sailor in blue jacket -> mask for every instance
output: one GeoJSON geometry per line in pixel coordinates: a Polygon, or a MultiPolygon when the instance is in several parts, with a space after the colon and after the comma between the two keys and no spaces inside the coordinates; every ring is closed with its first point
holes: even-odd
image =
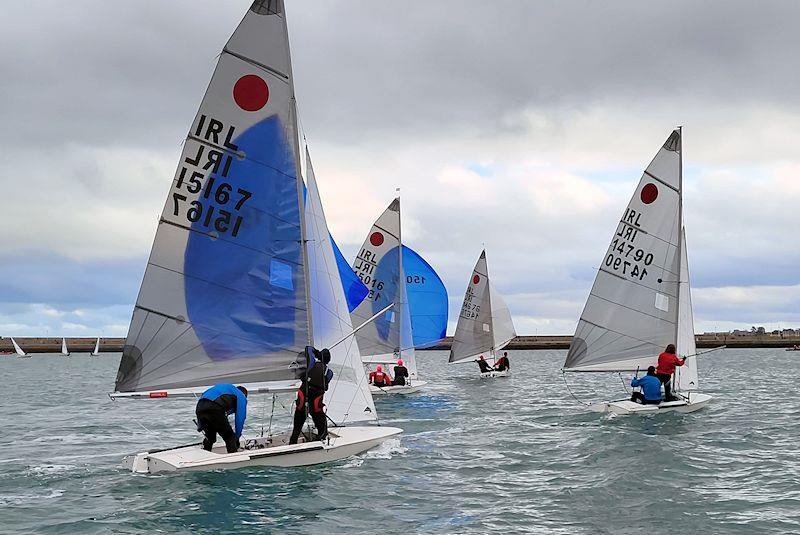
{"type": "Polygon", "coordinates": [[[235,453],[239,448],[239,442],[246,417],[247,401],[247,389],[241,385],[237,387],[231,384],[217,384],[203,393],[197,404],[196,410],[198,429],[204,432],[203,450],[211,451],[217,434],[225,441],[227,453],[235,453]],[[235,431],[231,429],[227,416],[235,412],[235,431]]]}
{"type": "Polygon", "coordinates": [[[631,383],[631,387],[641,387],[642,392],[632,392],[631,401],[645,404],[660,404],[662,400],[661,393],[661,382],[656,375],[656,370],[654,366],[650,366],[647,371],[646,375],[640,379],[635,377],[631,383]]]}

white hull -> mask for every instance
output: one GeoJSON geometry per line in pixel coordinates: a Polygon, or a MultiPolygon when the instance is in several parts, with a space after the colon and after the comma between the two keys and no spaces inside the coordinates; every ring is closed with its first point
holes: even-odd
{"type": "Polygon", "coordinates": [[[677,401],[663,402],[659,405],[644,405],[630,401],[629,399],[594,404],[589,407],[592,412],[611,413],[620,415],[641,414],[657,414],[670,412],[689,413],[699,410],[706,406],[712,398],[710,395],[698,393],[690,393],[688,401],[684,399],[677,401]]]}
{"type": "Polygon", "coordinates": [[[330,440],[323,442],[318,441],[304,442],[293,445],[288,444],[288,434],[272,437],[257,438],[246,441],[248,448],[230,454],[226,452],[224,442],[218,441],[211,452],[203,450],[200,445],[191,445],[163,451],[147,452],[125,457],[122,465],[135,473],[146,473],[198,471],[241,468],[258,466],[281,467],[305,466],[335,461],[369,450],[391,437],[401,433],[402,429],[391,427],[366,426],[364,427],[339,427],[329,429],[330,440]]]}
{"type": "Polygon", "coordinates": [[[510,376],[510,370],[498,371],[493,371],[495,370],[483,373],[480,373],[480,377],[483,378],[506,377],[510,376]]]}
{"type": "Polygon", "coordinates": [[[370,391],[373,396],[378,395],[389,395],[398,394],[403,395],[415,393],[421,390],[424,386],[428,384],[426,381],[415,380],[411,385],[379,387],[370,384],[370,391]]]}

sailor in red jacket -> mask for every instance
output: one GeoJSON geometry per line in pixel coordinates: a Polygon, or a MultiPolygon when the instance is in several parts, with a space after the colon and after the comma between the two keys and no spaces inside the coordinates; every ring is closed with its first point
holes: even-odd
{"type": "Polygon", "coordinates": [[[674,400],[671,393],[671,378],[674,373],[677,366],[681,366],[685,363],[685,359],[680,359],[676,354],[676,348],[674,344],[669,344],[666,348],[665,352],[661,353],[658,358],[658,365],[656,369],[656,375],[664,386],[665,400],[670,401],[674,400]]]}
{"type": "Polygon", "coordinates": [[[382,370],[382,366],[378,365],[376,368],[376,371],[370,372],[369,377],[369,383],[379,387],[383,387],[392,386],[393,382],[391,377],[387,373],[382,370]]]}

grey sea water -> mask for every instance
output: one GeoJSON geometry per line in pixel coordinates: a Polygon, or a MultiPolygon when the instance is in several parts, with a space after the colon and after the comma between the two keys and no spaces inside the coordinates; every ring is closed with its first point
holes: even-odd
{"type": "MultiPolygon", "coordinates": [[[[724,350],[699,357],[704,391],[716,396],[710,407],[690,415],[667,414],[654,417],[610,417],[587,412],[568,392],[559,370],[565,354],[561,351],[511,352],[512,378],[480,380],[473,365],[447,366],[444,353],[420,353],[420,371],[431,384],[424,394],[377,400],[381,422],[406,429],[401,438],[363,455],[334,464],[295,469],[263,469],[156,476],[135,476],[119,468],[122,455],[144,449],[194,441],[192,400],[112,401],[105,394],[112,386],[120,355],[0,359],[4,414],[0,444],[0,533],[523,533],[615,534],[668,533],[800,533],[799,400],[794,382],[800,354],[778,350],[724,350]]],[[[567,379],[577,398],[586,401],[624,396],[623,384],[616,375],[568,375],[567,379]]],[[[267,424],[271,397],[250,402],[250,433],[267,424]]],[[[285,425],[290,400],[277,404],[274,426],[285,425]]]]}

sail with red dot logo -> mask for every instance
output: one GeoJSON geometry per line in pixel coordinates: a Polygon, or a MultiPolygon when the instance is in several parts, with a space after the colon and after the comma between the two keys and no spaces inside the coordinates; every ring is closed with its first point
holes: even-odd
{"type": "Polygon", "coordinates": [[[454,363],[471,362],[484,355],[491,363],[496,352],[506,346],[516,335],[510,312],[502,296],[490,282],[485,251],[482,251],[470,277],[452,343],[449,362],[454,363]]]}
{"type": "Polygon", "coordinates": [[[604,255],[588,299],[579,321],[564,366],[565,371],[642,371],[657,363],[657,356],[670,344],[678,344],[679,308],[692,305],[688,297],[688,263],[685,275],[687,282],[685,292],[679,291],[681,275],[682,205],[681,131],[674,130],[644,172],[604,255]]]}
{"type": "Polygon", "coordinates": [[[256,0],[223,49],[199,109],[189,129],[161,217],[136,304],[115,385],[118,392],[179,389],[224,382],[241,384],[295,380],[297,358],[310,340],[308,277],[304,239],[302,183],[293,82],[283,1],[277,0],[256,0]]]}

